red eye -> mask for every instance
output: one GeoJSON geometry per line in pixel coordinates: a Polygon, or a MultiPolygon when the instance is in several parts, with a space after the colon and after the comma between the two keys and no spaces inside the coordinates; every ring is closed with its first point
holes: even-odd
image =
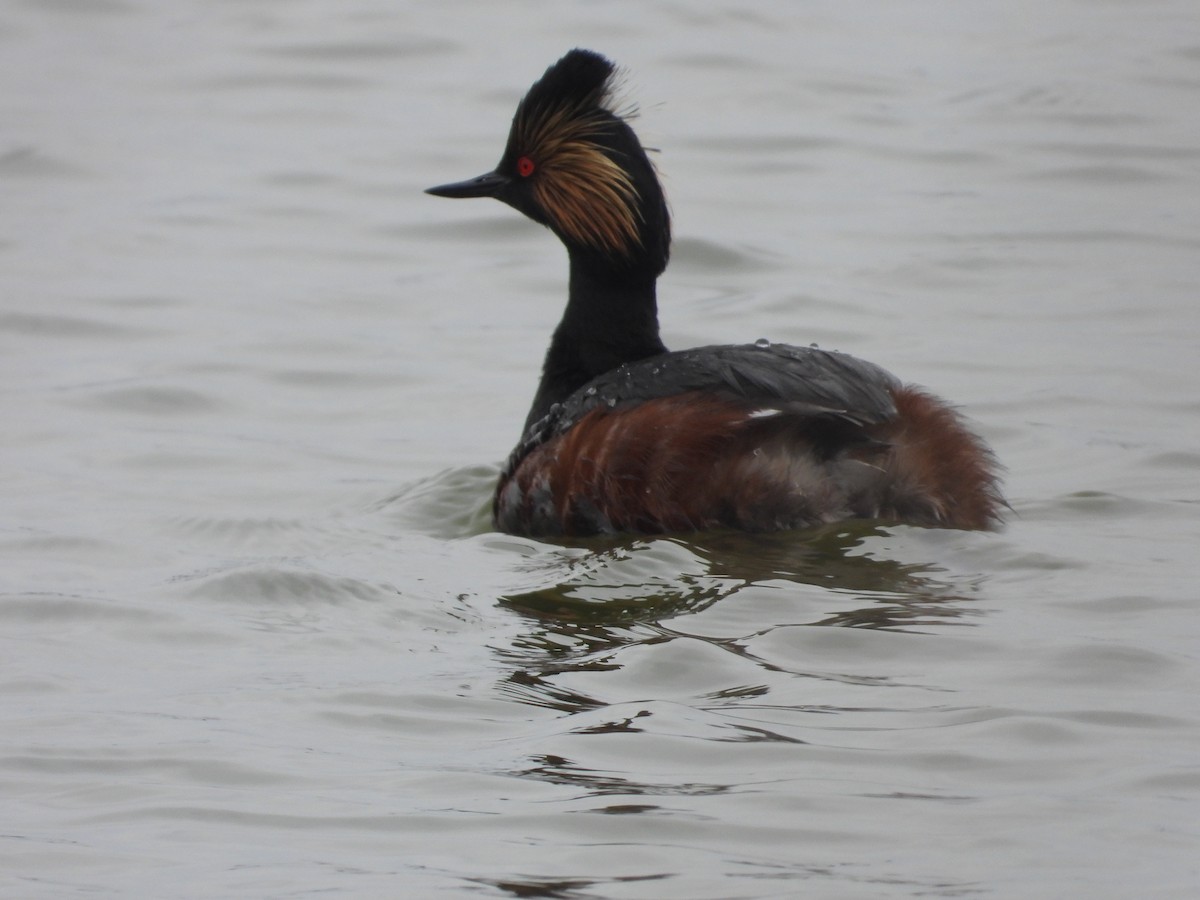
{"type": "Polygon", "coordinates": [[[520,176],[525,177],[532,175],[536,168],[534,162],[528,156],[522,156],[517,161],[517,170],[520,176]]]}

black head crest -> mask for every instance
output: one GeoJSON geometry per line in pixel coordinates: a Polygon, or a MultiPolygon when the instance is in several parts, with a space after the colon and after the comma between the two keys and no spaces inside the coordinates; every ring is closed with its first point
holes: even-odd
{"type": "Polygon", "coordinates": [[[611,61],[592,51],[575,48],[548,69],[522,99],[514,118],[504,162],[523,180],[528,181],[534,199],[541,212],[569,243],[619,256],[628,254],[640,244],[641,200],[630,165],[631,148],[644,157],[639,143],[622,116],[613,109],[617,69],[611,61]]]}
{"type": "Polygon", "coordinates": [[[617,74],[617,67],[604,56],[593,51],[579,48],[572,50],[548,68],[542,77],[529,89],[518,110],[518,118],[524,113],[527,118],[533,119],[559,108],[571,108],[582,113],[590,109],[604,109],[610,112],[611,95],[617,74]]]}

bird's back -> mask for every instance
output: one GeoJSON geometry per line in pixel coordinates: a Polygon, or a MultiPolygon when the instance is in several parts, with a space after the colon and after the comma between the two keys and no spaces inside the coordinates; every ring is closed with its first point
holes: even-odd
{"type": "Polygon", "coordinates": [[[797,528],[849,518],[867,517],[962,527],[987,527],[994,484],[987,466],[961,465],[987,450],[940,401],[904,386],[882,368],[844,354],[761,342],[755,345],[709,347],[664,354],[620,367],[593,380],[530,426],[506,466],[495,495],[496,522],[503,530],[540,535],[688,531],[722,527],[750,530],[797,528]]]}

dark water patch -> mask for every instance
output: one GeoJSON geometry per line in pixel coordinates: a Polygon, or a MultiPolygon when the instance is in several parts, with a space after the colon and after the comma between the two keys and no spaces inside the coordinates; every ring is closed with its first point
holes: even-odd
{"type": "Polygon", "coordinates": [[[642,621],[652,621],[705,607],[735,591],[742,583],[739,579],[711,575],[686,548],[671,541],[655,541],[608,549],[586,556],[550,562],[554,568],[566,567],[552,587],[505,597],[506,602],[511,608],[537,617],[563,621],[620,623],[627,625],[642,621]]]}
{"type": "Polygon", "coordinates": [[[202,93],[211,91],[254,92],[265,90],[281,90],[303,94],[309,92],[356,92],[369,87],[373,83],[368,79],[356,76],[317,73],[310,71],[298,71],[287,73],[262,71],[231,74],[205,78],[186,86],[190,91],[202,93]]]}
{"type": "Polygon", "coordinates": [[[299,607],[342,604],[350,601],[378,603],[396,600],[397,591],[390,586],[367,582],[354,577],[333,575],[272,565],[263,562],[230,572],[200,576],[199,582],[188,586],[187,594],[197,599],[251,606],[299,607]]]}
{"type": "Polygon", "coordinates": [[[1143,462],[1146,466],[1154,468],[1165,468],[1191,470],[1200,470],[1200,453],[1192,451],[1168,451],[1150,456],[1143,462]]]}
{"type": "Polygon", "coordinates": [[[1092,725],[1123,730],[1144,730],[1153,731],[1171,729],[1190,728],[1190,722],[1183,718],[1130,710],[1111,709],[1113,710],[1097,709],[1093,710],[1066,710],[1054,713],[1055,718],[1092,725]]]}
{"type": "Polygon", "coordinates": [[[396,381],[395,374],[391,372],[373,374],[361,371],[344,371],[309,369],[292,369],[272,372],[267,375],[270,380],[281,384],[300,388],[344,390],[350,388],[372,388],[387,385],[394,385],[396,381]]]}
{"type": "Polygon", "coordinates": [[[817,150],[839,149],[845,146],[843,141],[830,137],[796,134],[757,134],[728,136],[727,135],[692,136],[683,139],[687,146],[717,154],[753,155],[782,153],[787,154],[817,150]]]}
{"type": "Polygon", "coordinates": [[[905,677],[906,665],[929,653],[935,655],[941,665],[968,657],[972,652],[982,656],[989,646],[983,641],[952,640],[942,635],[899,634],[891,630],[863,629],[816,629],[802,625],[776,625],[743,641],[746,657],[759,661],[763,671],[849,686],[867,688],[915,689],[920,692],[941,693],[950,689],[934,686],[922,680],[918,670],[905,677]]]}
{"type": "Polygon", "coordinates": [[[727,737],[713,737],[712,740],[734,743],[761,743],[807,745],[809,742],[796,737],[786,735],[775,729],[741,723],[731,722],[724,726],[729,733],[727,737]]]}
{"type": "MultiPolygon", "coordinates": [[[[497,685],[498,694],[514,702],[575,715],[588,710],[607,708],[607,702],[584,691],[557,684],[554,680],[555,676],[565,669],[555,666],[541,673],[519,662],[509,676],[497,685]]],[[[618,664],[609,662],[602,657],[590,665],[574,663],[570,667],[570,671],[603,671],[616,668],[618,664]]],[[[511,662],[509,653],[502,649],[497,652],[502,662],[507,663],[511,662]]],[[[627,729],[627,724],[617,723],[606,727],[613,731],[627,729]]]]}
{"type": "Polygon", "coordinates": [[[0,540],[0,549],[15,556],[29,553],[49,556],[68,557],[77,560],[87,557],[105,557],[116,553],[120,545],[116,542],[96,536],[14,529],[11,534],[5,534],[0,540]]]}
{"type": "Polygon", "coordinates": [[[343,180],[328,172],[319,171],[286,170],[267,174],[258,177],[258,182],[264,185],[272,187],[282,187],[290,189],[299,188],[322,188],[341,185],[343,180]]]}
{"type": "Polygon", "coordinates": [[[101,320],[59,315],[11,312],[0,314],[0,331],[30,337],[50,337],[88,339],[126,338],[131,337],[150,337],[159,332],[101,320]]]}
{"type": "Polygon", "coordinates": [[[604,900],[613,896],[612,891],[616,890],[623,894],[627,893],[620,886],[668,879],[672,877],[671,873],[622,876],[611,876],[600,878],[564,878],[527,876],[515,878],[468,878],[469,883],[488,887],[509,896],[523,900],[604,900]]]}
{"type": "Polygon", "coordinates": [[[83,166],[55,157],[36,147],[18,147],[0,153],[0,178],[24,179],[31,178],[78,178],[87,177],[92,174],[83,166]]]}
{"type": "Polygon", "coordinates": [[[129,624],[159,623],[164,617],[159,613],[128,605],[101,597],[89,597],[82,595],[28,592],[15,594],[0,595],[0,619],[13,624],[51,624],[107,622],[129,624]]]}
{"type": "MultiPolygon", "coordinates": [[[[545,240],[545,232],[543,228],[522,218],[504,212],[496,213],[487,211],[487,207],[476,207],[483,212],[468,212],[450,221],[422,221],[416,224],[408,223],[392,224],[372,227],[368,232],[374,235],[393,238],[422,238],[447,242],[460,248],[470,243],[510,243],[516,240],[545,240]]],[[[472,251],[472,258],[484,259],[483,254],[472,251]]]]}
{"type": "MultiPolygon", "coordinates": [[[[1079,527],[1079,523],[1086,523],[1092,531],[1102,523],[1127,522],[1131,520],[1187,522],[1195,521],[1196,513],[1193,502],[1176,498],[1148,499],[1098,490],[1080,490],[1056,497],[1022,502],[1016,507],[1018,520],[1030,523],[1052,522],[1071,523],[1072,528],[1079,527]]],[[[1061,558],[1056,566],[1054,557],[1046,557],[1048,567],[1073,567],[1079,562],[1061,558]]]]}
{"type": "Polygon", "coordinates": [[[389,62],[445,53],[454,49],[456,45],[452,42],[426,36],[416,37],[399,36],[390,39],[330,41],[315,43],[293,43],[261,47],[255,52],[260,55],[302,60],[308,62],[389,62]]]}
{"type": "Polygon", "coordinates": [[[680,237],[675,240],[672,250],[672,262],[685,272],[690,270],[695,273],[716,271],[725,272],[744,270],[757,272],[778,266],[779,261],[762,251],[746,247],[736,248],[705,239],[692,237],[680,237]]]}
{"type": "Polygon", "coordinates": [[[531,758],[531,767],[511,773],[516,776],[581,789],[591,798],[612,795],[647,796],[709,796],[722,794],[732,789],[732,785],[700,782],[686,782],[682,783],[669,781],[655,782],[634,780],[616,772],[598,771],[589,769],[570,759],[555,754],[531,758]]]}
{"type": "Polygon", "coordinates": [[[905,91],[904,85],[895,79],[883,78],[870,80],[830,79],[820,79],[806,80],[804,86],[808,89],[821,94],[831,94],[844,97],[874,99],[895,98],[903,95],[905,91]]]}
{"type": "Polygon", "coordinates": [[[514,710],[513,706],[489,693],[473,692],[463,685],[448,686],[437,684],[447,676],[434,672],[425,692],[405,683],[390,685],[391,693],[364,697],[362,692],[344,692],[326,699],[313,714],[322,727],[355,734],[361,739],[399,740],[407,744],[412,752],[436,769],[451,754],[463,770],[493,774],[498,770],[507,778],[506,766],[513,760],[504,749],[491,744],[493,740],[505,743],[528,719],[529,708],[514,710]]]}
{"type": "Polygon", "coordinates": [[[1039,664],[1030,666],[1025,676],[1040,682],[1047,679],[1100,687],[1128,689],[1135,687],[1147,687],[1163,684],[1163,680],[1178,673],[1181,663],[1169,655],[1130,644],[1096,643],[1064,647],[1042,658],[1039,664]]]}
{"type": "MultiPolygon", "coordinates": [[[[331,211],[313,206],[305,206],[293,203],[289,205],[259,205],[248,213],[265,220],[275,220],[287,223],[296,223],[303,219],[315,222],[325,222],[336,218],[331,211]]],[[[269,254],[290,255],[296,248],[291,247],[281,248],[259,247],[255,252],[264,257],[269,254]]],[[[319,252],[330,253],[328,248],[322,247],[319,252]]]]}
{"type": "Polygon", "coordinates": [[[211,823],[226,829],[242,829],[252,832],[286,832],[331,830],[396,835],[437,829],[436,817],[415,815],[402,817],[382,813],[375,815],[332,815],[268,812],[247,801],[247,809],[223,804],[212,806],[156,804],[91,816],[86,820],[88,824],[147,821],[182,824],[211,823]]]}
{"type": "Polygon", "coordinates": [[[1096,187],[1107,187],[1127,185],[1136,185],[1173,180],[1174,176],[1168,173],[1149,169],[1141,166],[1112,164],[1095,164],[1061,167],[1043,168],[1025,173],[1024,177],[1029,180],[1040,181],[1073,182],[1096,187]]]}
{"type": "Polygon", "coordinates": [[[1200,794],[1200,767],[1185,764],[1177,767],[1173,770],[1153,775],[1139,777],[1138,782],[1140,787],[1157,792],[1164,792],[1186,802],[1193,803],[1200,794]]]}
{"type": "Polygon", "coordinates": [[[190,301],[181,297],[157,294],[133,294],[100,297],[98,302],[106,306],[122,310],[136,310],[185,309],[190,306],[190,301]]]}
{"type": "Polygon", "coordinates": [[[996,744],[1010,747],[1020,745],[1041,748],[1043,752],[1049,747],[1064,748],[1086,746],[1095,739],[1086,729],[1074,727],[1071,723],[1041,716],[1014,716],[1002,720],[998,719],[984,728],[975,730],[980,734],[991,735],[996,744]]]}
{"type": "Polygon", "coordinates": [[[706,563],[684,542],[671,539],[599,539],[566,545],[579,552],[550,552],[522,564],[524,571],[545,576],[552,583],[546,587],[504,597],[506,605],[539,621],[548,620],[575,623],[602,623],[622,627],[648,621],[652,622],[684,612],[698,610],[733,592],[745,582],[736,576],[711,574],[706,563]]]}
{"type": "MultiPolygon", "coordinates": [[[[714,52],[697,52],[693,53],[673,55],[666,61],[670,64],[689,69],[698,69],[706,72],[715,69],[727,69],[742,74],[762,69],[763,65],[760,60],[748,59],[745,55],[714,52]]],[[[721,14],[713,15],[705,15],[697,10],[689,10],[685,7],[678,7],[676,15],[686,16],[692,24],[705,20],[721,19],[721,14]]],[[[744,13],[738,13],[739,22],[753,21],[759,17],[747,9],[744,13]]]]}
{"type": "Polygon", "coordinates": [[[140,385],[135,386],[94,391],[75,401],[78,405],[158,417],[165,416],[187,416],[213,413],[225,409],[225,403],[211,396],[189,388],[172,386],[140,385]]]}
{"type": "Polygon", "coordinates": [[[69,15],[90,16],[131,15],[140,11],[138,7],[122,0],[22,0],[21,4],[35,9],[40,12],[69,15]]]}
{"type": "Polygon", "coordinates": [[[1051,502],[1058,515],[1067,515],[1092,519],[1097,517],[1110,519],[1138,517],[1154,513],[1162,505],[1156,502],[1097,490],[1083,490],[1064,495],[1051,502]]]}
{"type": "MultiPolygon", "coordinates": [[[[998,158],[993,154],[978,150],[908,147],[885,144],[857,142],[850,148],[864,155],[901,162],[935,166],[939,167],[968,166],[974,169],[991,164],[998,158]]],[[[971,194],[958,191],[949,192],[944,188],[940,188],[932,196],[971,196],[971,194]]]]}
{"type": "Polygon", "coordinates": [[[209,546],[242,554],[281,555],[298,556],[302,554],[318,553],[329,546],[332,539],[331,530],[327,523],[306,519],[277,516],[178,516],[167,519],[165,525],[168,532],[194,545],[200,540],[209,546]]]}
{"type": "Polygon", "coordinates": [[[1200,148],[1189,146],[1150,145],[1107,142],[1082,142],[1061,141],[1031,144],[1030,149],[1045,152],[1088,159],[1118,160],[1171,161],[1177,160],[1188,161],[1200,160],[1200,148]]]}
{"type": "Polygon", "coordinates": [[[611,804],[586,811],[590,813],[608,815],[636,815],[644,813],[660,811],[664,808],[656,804],[629,804],[611,804]]]}
{"type": "MultiPolygon", "coordinates": [[[[1160,247],[1192,248],[1200,249],[1200,238],[1183,234],[1147,231],[1135,231],[1117,228],[1077,229],[1055,230],[1011,230],[999,232],[980,232],[917,234],[912,237],[922,242],[933,240],[940,243],[968,242],[974,245],[985,244],[1000,246],[1012,243],[1028,243],[1038,245],[1050,245],[1133,244],[1160,247]]],[[[1081,310],[1074,314],[1095,317],[1095,310],[1081,310]]]]}
{"type": "Polygon", "coordinates": [[[0,763],[3,768],[31,775],[57,775],[87,781],[87,776],[102,776],[106,779],[133,777],[139,780],[147,778],[193,784],[234,787],[248,787],[295,783],[299,780],[262,769],[219,760],[193,758],[189,759],[139,755],[123,750],[112,750],[103,756],[98,753],[86,755],[58,748],[45,750],[37,756],[6,756],[0,763]]]}
{"type": "MultiPolygon", "coordinates": [[[[243,464],[240,456],[229,450],[206,452],[201,449],[176,449],[176,447],[160,447],[146,452],[128,452],[114,463],[129,471],[148,473],[153,470],[168,472],[189,472],[194,477],[204,470],[213,470],[222,469],[228,471],[240,470],[243,464]]],[[[172,441],[173,444],[181,444],[181,441],[172,441]]]]}

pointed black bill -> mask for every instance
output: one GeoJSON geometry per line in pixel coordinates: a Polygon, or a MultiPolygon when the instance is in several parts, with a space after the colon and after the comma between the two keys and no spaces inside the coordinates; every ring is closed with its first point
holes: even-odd
{"type": "Polygon", "coordinates": [[[509,178],[494,171],[469,180],[437,186],[429,188],[425,192],[434,196],[454,198],[495,197],[509,182],[509,178]]]}

